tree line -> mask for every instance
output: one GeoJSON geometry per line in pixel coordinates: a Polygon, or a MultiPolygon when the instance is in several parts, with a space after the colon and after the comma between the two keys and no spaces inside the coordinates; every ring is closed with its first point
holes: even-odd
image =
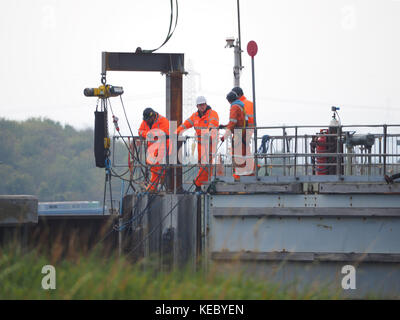
{"type": "Polygon", "coordinates": [[[0,117],[0,194],[24,194],[35,195],[41,201],[103,200],[104,184],[104,169],[96,168],[93,149],[94,134],[92,129],[78,130],[69,125],[64,126],[59,123],[49,119],[31,118],[25,121],[12,121],[0,117]]]}

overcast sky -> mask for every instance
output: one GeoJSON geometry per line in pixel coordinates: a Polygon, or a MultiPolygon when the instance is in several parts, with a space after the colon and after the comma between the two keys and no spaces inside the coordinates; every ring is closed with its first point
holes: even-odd
{"type": "MultiPolygon", "coordinates": [[[[255,58],[258,125],[305,124],[328,124],[331,116],[330,107],[334,105],[341,107],[340,113],[343,124],[400,123],[400,0],[361,0],[357,1],[333,0],[241,0],[241,24],[244,68],[240,82],[247,97],[252,100],[251,81],[251,61],[246,51],[246,44],[251,40],[258,42],[259,52],[255,58]]],[[[100,85],[101,51],[133,52],[139,46],[146,50],[156,48],[163,42],[168,30],[170,15],[170,0],[116,0],[112,1],[96,0],[0,0],[0,86],[2,94],[0,101],[0,117],[22,120],[33,116],[47,117],[78,128],[93,127],[93,114],[96,99],[83,97],[83,89],[100,85]]],[[[179,0],[179,16],[176,30],[170,41],[157,52],[184,53],[186,66],[190,64],[200,76],[196,77],[198,93],[205,95],[210,105],[218,111],[222,123],[227,123],[229,107],[225,97],[233,85],[233,50],[224,48],[226,36],[237,36],[237,17],[236,0],[179,0]]],[[[165,76],[155,73],[109,72],[108,83],[125,87],[125,93],[123,97],[132,126],[136,132],[141,119],[142,109],[150,106],[165,115],[165,76]]],[[[118,98],[112,104],[118,117],[124,118],[118,98]]]]}

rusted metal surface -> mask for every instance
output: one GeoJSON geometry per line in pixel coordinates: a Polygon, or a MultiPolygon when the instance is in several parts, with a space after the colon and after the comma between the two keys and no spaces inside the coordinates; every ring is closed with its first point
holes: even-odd
{"type": "MultiPolygon", "coordinates": [[[[182,112],[183,114],[182,105],[183,98],[182,83],[182,72],[178,72],[170,72],[166,74],[166,114],[167,118],[171,121],[175,121],[177,128],[182,122],[182,112]]],[[[167,189],[170,193],[180,189],[182,185],[182,168],[169,168],[167,172],[167,189]]],[[[178,141],[177,150],[179,150],[182,143],[178,141]]],[[[173,160],[172,163],[176,163],[173,160]]]]}

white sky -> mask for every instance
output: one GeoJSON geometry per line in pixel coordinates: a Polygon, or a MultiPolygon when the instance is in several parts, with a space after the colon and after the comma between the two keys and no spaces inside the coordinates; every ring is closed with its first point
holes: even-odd
{"type": "MultiPolygon", "coordinates": [[[[251,61],[246,51],[247,41],[256,40],[259,50],[255,58],[257,115],[258,125],[305,124],[328,124],[331,116],[330,107],[336,105],[341,107],[340,113],[343,124],[400,123],[400,0],[245,0],[241,0],[241,25],[244,69],[242,75],[241,84],[247,97],[252,100],[251,77],[251,61]]],[[[83,88],[100,86],[101,51],[133,52],[139,46],[146,50],[156,48],[163,42],[168,30],[170,15],[170,0],[78,0],[0,0],[0,86],[2,94],[0,101],[0,117],[22,120],[32,116],[40,116],[70,124],[78,128],[93,127],[93,114],[96,99],[84,97],[83,88]]],[[[195,70],[201,75],[200,93],[206,96],[210,105],[218,111],[222,123],[227,123],[229,107],[225,97],[233,85],[233,49],[224,49],[226,36],[237,36],[236,0],[179,0],[179,18],[177,28],[170,41],[158,52],[185,53],[185,64],[190,60],[195,70]]],[[[143,109],[150,106],[165,115],[165,77],[156,73],[108,72],[108,83],[123,86],[125,93],[123,97],[132,128],[137,131],[143,109]]],[[[124,118],[118,99],[114,99],[113,108],[119,119],[124,118]]]]}

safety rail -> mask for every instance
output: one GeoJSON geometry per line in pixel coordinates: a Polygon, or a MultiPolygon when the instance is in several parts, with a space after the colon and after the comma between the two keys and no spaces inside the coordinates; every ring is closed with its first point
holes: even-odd
{"type": "MultiPolygon", "coordinates": [[[[250,140],[250,158],[256,158],[257,164],[257,176],[299,176],[322,175],[355,176],[378,176],[400,172],[400,125],[349,125],[330,128],[334,133],[329,132],[329,127],[314,125],[310,126],[279,126],[257,127],[257,146],[258,152],[254,153],[255,146],[254,135],[250,140]],[[324,142],[329,148],[323,147],[324,142]]],[[[166,168],[172,168],[176,175],[177,168],[182,168],[183,184],[191,184],[197,173],[199,166],[213,166],[213,177],[232,176],[233,170],[232,164],[231,145],[228,141],[223,143],[218,141],[217,152],[213,156],[213,163],[199,164],[197,157],[197,136],[184,136],[179,144],[180,152],[178,163],[161,164],[166,168]]],[[[126,136],[113,136],[112,158],[113,168],[125,168],[125,178],[139,184],[152,165],[146,164],[146,141],[138,137],[126,136]],[[130,144],[130,153],[125,147],[130,144]]],[[[220,135],[225,131],[220,130],[220,135]]]]}
{"type": "Polygon", "coordinates": [[[330,174],[350,176],[375,175],[398,172],[400,168],[400,125],[348,125],[338,127],[335,134],[320,133],[323,129],[328,130],[328,126],[298,126],[264,127],[257,128],[259,142],[264,137],[260,132],[268,134],[267,144],[265,148],[269,152],[257,153],[259,167],[263,168],[259,175],[305,176],[323,174],[318,171],[319,167],[334,167],[330,174]],[[335,152],[311,150],[313,140],[331,137],[336,144],[335,152]],[[316,159],[329,158],[329,162],[324,163],[316,159]],[[311,129],[320,128],[320,132],[310,133],[311,129]]]}

